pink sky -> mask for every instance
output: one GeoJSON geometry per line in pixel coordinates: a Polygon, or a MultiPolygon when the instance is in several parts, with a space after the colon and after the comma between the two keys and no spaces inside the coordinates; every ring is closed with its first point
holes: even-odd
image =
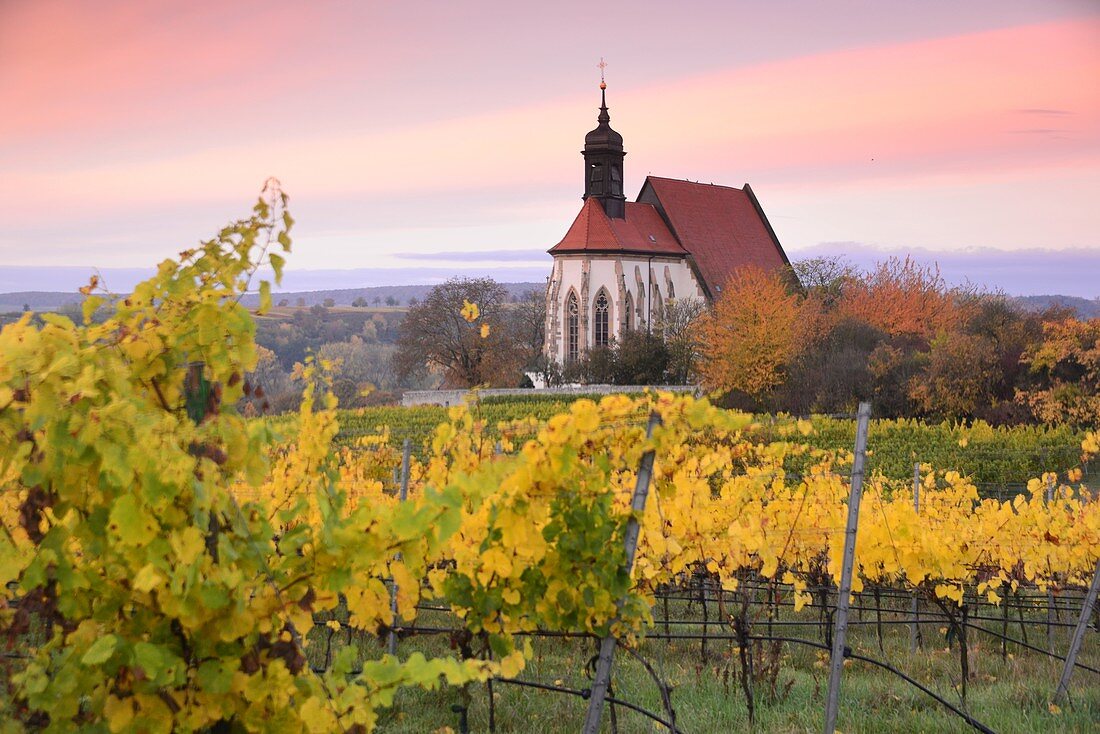
{"type": "Polygon", "coordinates": [[[625,136],[627,190],[637,191],[647,173],[734,185],[751,182],[790,257],[829,242],[857,242],[893,250],[1100,248],[1100,5],[1086,1],[908,2],[510,3],[40,2],[7,0],[0,13],[0,265],[143,266],[193,243],[245,211],[268,174],[282,179],[299,222],[292,268],[408,267],[410,254],[440,253],[434,263],[474,261],[476,251],[529,251],[531,265],[562,236],[580,206],[582,135],[595,125],[599,56],[606,56],[612,124],[625,136]]]}

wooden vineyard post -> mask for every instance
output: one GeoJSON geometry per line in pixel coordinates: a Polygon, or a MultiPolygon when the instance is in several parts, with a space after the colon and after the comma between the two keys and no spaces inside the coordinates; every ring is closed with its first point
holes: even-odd
{"type": "Polygon", "coordinates": [[[855,451],[851,480],[841,577],[838,593],[835,629],[833,639],[824,729],[824,734],[834,734],[837,722],[841,675],[847,652],[846,640],[855,548],[871,407],[869,402],[861,402],[858,409],[855,451]]]}
{"type": "Polygon", "coordinates": [[[1098,592],[1100,592],[1100,561],[1098,559],[1091,584],[1085,598],[1080,616],[1074,631],[1070,646],[1064,664],[1059,683],[1054,696],[1054,703],[1059,706],[1067,696],[1070,681],[1075,665],[1077,656],[1080,650],[1092,610],[1097,600],[1098,592]]]}
{"type": "MultiPolygon", "coordinates": [[[[399,502],[406,501],[409,481],[411,446],[411,439],[405,438],[403,445],[399,498],[399,502]]],[[[397,626],[398,621],[397,614],[397,601],[398,589],[396,581],[392,582],[391,589],[391,596],[390,605],[392,616],[392,622],[388,637],[388,653],[396,656],[397,635],[393,628],[397,626]]],[[[397,553],[397,561],[402,557],[397,553]]]]}
{"type": "MultiPolygon", "coordinates": [[[[911,599],[911,613],[910,632],[911,652],[916,652],[921,643],[921,639],[919,627],[919,613],[917,596],[914,592],[911,599]]],[[[920,482],[920,463],[914,463],[913,490],[913,500],[915,512],[919,515],[920,503],[919,505],[920,482]]]]}
{"type": "MultiPolygon", "coordinates": [[[[611,669],[617,640],[610,631],[601,641],[597,664],[584,725],[582,730],[584,734],[598,734],[604,704],[610,685],[611,669]]],[[[628,521],[625,536],[625,569],[628,575],[632,570],[640,532],[640,524],[638,518],[643,514],[652,475],[655,453],[653,449],[645,451],[640,461],[635,490],[632,501],[632,514],[628,521]]],[[[651,438],[654,430],[661,422],[658,414],[652,412],[647,426],[646,439],[651,438]]]]}
{"type": "MultiPolygon", "coordinates": [[[[1054,631],[1055,613],[1055,601],[1053,589],[1048,583],[1047,600],[1047,614],[1046,631],[1048,651],[1053,654],[1055,651],[1055,635],[1054,631]]],[[[1048,509],[1054,498],[1054,483],[1052,478],[1048,477],[1045,496],[1048,509]]]]}

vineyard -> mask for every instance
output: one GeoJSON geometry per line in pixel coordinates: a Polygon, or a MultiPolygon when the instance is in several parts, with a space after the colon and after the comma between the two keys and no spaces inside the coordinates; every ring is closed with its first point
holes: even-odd
{"type": "MultiPolygon", "coordinates": [[[[1083,464],[1080,447],[1086,432],[1066,426],[992,426],[980,421],[971,424],[933,423],[911,420],[871,420],[869,441],[873,448],[867,458],[868,471],[894,479],[910,479],[915,462],[957,471],[971,479],[983,496],[1013,497],[1026,488],[1028,479],[1051,471],[1061,475],[1077,467],[1088,473],[1092,466],[1083,464]]],[[[338,411],[337,444],[349,445],[383,436],[387,445],[398,449],[406,438],[412,442],[414,455],[423,457],[437,426],[448,419],[448,408],[428,405],[412,407],[387,406],[338,411]]],[[[535,426],[568,409],[578,399],[600,400],[598,396],[476,398],[475,392],[469,408],[491,439],[500,438],[501,426],[512,427],[533,420],[535,426]]],[[[856,423],[854,417],[812,416],[807,419],[814,430],[802,440],[817,448],[833,451],[850,450],[854,444],[856,423]]],[[[756,440],[780,439],[798,419],[780,416],[755,416],[758,426],[752,437],[756,440]]],[[[294,415],[267,419],[270,425],[285,434],[294,431],[294,415]]],[[[791,456],[785,468],[801,472],[806,462],[799,456],[791,456]]]]}
{"type": "MultiPolygon", "coordinates": [[[[1,721],[4,730],[93,731],[468,731],[708,731],[745,722],[780,730],[816,729],[832,715],[839,730],[971,727],[981,731],[1087,730],[1100,715],[1100,654],[1093,603],[1100,580],[1100,503],[1081,462],[1100,452],[1099,436],[1060,429],[998,429],[865,420],[767,418],[719,409],[703,399],[660,393],[546,404],[476,403],[469,408],[338,413],[328,364],[306,364],[301,409],[292,420],[245,420],[233,406],[254,390],[245,377],[255,364],[254,323],[239,298],[261,263],[279,276],[293,223],[277,190],[214,239],[165,263],[102,321],[26,317],[0,331],[0,519],[0,580],[4,585],[1,721]],[[869,717],[851,677],[860,665],[876,669],[874,692],[893,701],[869,717]],[[998,674],[1028,687],[1023,700],[996,700],[998,674]],[[1023,490],[1003,498],[983,485],[1017,483],[1023,490]]],[[[92,283],[85,312],[100,306],[92,283]]],[[[261,284],[261,310],[270,304],[270,288],[261,284]]]]}

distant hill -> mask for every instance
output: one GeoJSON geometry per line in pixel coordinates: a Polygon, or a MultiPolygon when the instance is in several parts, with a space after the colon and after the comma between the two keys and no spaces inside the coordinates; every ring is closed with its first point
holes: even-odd
{"type": "Polygon", "coordinates": [[[31,291],[5,293],[0,293],[0,313],[7,313],[24,311],[24,305],[33,311],[56,311],[66,306],[79,307],[83,297],[75,290],[71,292],[31,291]]]}
{"type": "MultiPolygon", "coordinates": [[[[386,298],[395,298],[401,306],[407,305],[412,297],[421,301],[434,286],[428,285],[406,285],[275,293],[273,299],[276,304],[285,301],[287,306],[303,305],[308,306],[322,304],[330,298],[336,306],[350,306],[358,299],[363,298],[368,305],[375,305],[376,297],[381,305],[386,305],[386,298]]],[[[0,293],[0,313],[18,313],[28,307],[34,311],[54,311],[67,307],[76,309],[82,300],[78,292],[36,291],[0,293]]],[[[1054,306],[1074,308],[1080,318],[1100,318],[1100,299],[1089,299],[1080,297],[1052,294],[1012,297],[1012,301],[1027,311],[1038,312],[1054,306]]],[[[544,292],[546,284],[535,282],[501,283],[510,294],[517,297],[529,291],[544,292]]],[[[251,308],[258,305],[258,296],[250,293],[241,301],[251,308]]]]}
{"type": "Polygon", "coordinates": [[[1067,307],[1075,310],[1078,317],[1083,319],[1100,318],[1100,299],[1088,299],[1074,296],[1056,295],[1035,295],[1033,296],[1018,296],[1013,299],[1015,303],[1025,310],[1033,312],[1039,312],[1052,307],[1067,307]]]}
{"type": "MultiPolygon", "coordinates": [[[[303,306],[322,305],[330,298],[336,306],[350,306],[358,299],[363,298],[368,305],[375,305],[376,297],[380,305],[385,305],[387,298],[395,298],[399,305],[408,305],[410,298],[422,300],[434,286],[428,285],[408,285],[404,286],[379,286],[375,287],[275,293],[272,300],[277,304],[285,301],[287,306],[303,306]]],[[[55,311],[67,306],[76,309],[82,298],[78,292],[25,291],[0,294],[0,313],[13,313],[23,311],[25,305],[34,311],[55,311]]],[[[502,283],[511,296],[518,297],[533,290],[541,294],[545,291],[545,283],[529,282],[502,283]]],[[[258,295],[248,294],[241,301],[248,307],[258,306],[258,295]]]]}
{"type": "MultiPolygon", "coordinates": [[[[381,286],[361,288],[288,292],[273,294],[273,301],[277,304],[284,303],[288,306],[324,304],[327,299],[332,299],[335,306],[350,306],[361,297],[369,305],[375,305],[375,298],[384,306],[388,297],[396,299],[399,305],[408,305],[410,298],[420,300],[424,299],[434,286],[430,285],[407,285],[405,286],[381,286]]],[[[526,282],[500,284],[507,289],[510,296],[518,297],[532,290],[543,294],[546,287],[544,283],[526,282]]],[[[258,295],[248,294],[241,302],[250,307],[258,306],[258,295]]]]}

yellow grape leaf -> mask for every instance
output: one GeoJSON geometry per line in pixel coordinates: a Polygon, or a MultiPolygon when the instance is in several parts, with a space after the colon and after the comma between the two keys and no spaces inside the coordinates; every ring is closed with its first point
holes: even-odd
{"type": "Polygon", "coordinates": [[[479,318],[479,309],[477,304],[464,300],[463,307],[460,312],[463,318],[468,322],[473,322],[479,318]]]}
{"type": "Polygon", "coordinates": [[[107,721],[108,729],[112,732],[122,732],[128,728],[134,717],[133,698],[118,699],[113,695],[108,695],[103,711],[107,721]]]}
{"type": "Polygon", "coordinates": [[[203,552],[205,548],[204,538],[201,531],[196,526],[189,526],[172,536],[170,542],[179,559],[183,565],[191,565],[203,552]]]}
{"type": "Polygon", "coordinates": [[[160,573],[152,563],[146,565],[133,577],[132,586],[135,590],[148,593],[161,584],[163,579],[160,573]]]}
{"type": "Polygon", "coordinates": [[[311,734],[324,734],[338,729],[337,722],[330,707],[324,703],[317,697],[311,697],[300,707],[299,712],[302,721],[311,734]]]}
{"type": "Polygon", "coordinates": [[[501,659],[500,663],[502,676],[508,678],[512,678],[519,674],[524,668],[526,661],[522,651],[516,650],[501,659]]]}

